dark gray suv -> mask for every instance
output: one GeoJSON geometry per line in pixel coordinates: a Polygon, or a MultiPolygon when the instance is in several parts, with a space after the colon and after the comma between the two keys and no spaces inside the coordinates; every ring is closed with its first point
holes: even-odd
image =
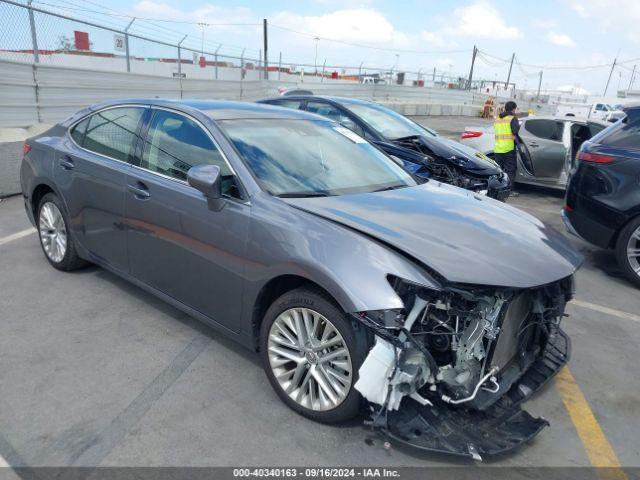
{"type": "Polygon", "coordinates": [[[324,422],[341,422],[366,409],[372,414],[373,425],[395,439],[421,448],[477,457],[510,449],[533,437],[547,422],[521,411],[517,406],[568,361],[569,342],[559,325],[572,291],[572,277],[581,260],[563,236],[523,212],[486,197],[432,180],[420,184],[386,154],[340,124],[312,114],[273,106],[231,102],[132,100],[91,106],[25,143],[21,177],[27,214],[37,228],[46,258],[58,270],[72,270],[92,262],[112,271],[261,353],[268,379],[284,402],[302,415],[324,422]]]}

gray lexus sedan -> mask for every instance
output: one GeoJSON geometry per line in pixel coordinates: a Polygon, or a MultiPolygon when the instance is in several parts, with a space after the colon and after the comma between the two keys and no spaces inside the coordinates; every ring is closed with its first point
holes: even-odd
{"type": "Polygon", "coordinates": [[[270,383],[283,401],[298,413],[320,422],[342,422],[358,414],[369,415],[368,425],[398,442],[417,448],[478,458],[510,450],[535,436],[548,422],[521,410],[520,403],[542,387],[568,360],[571,344],[559,325],[573,292],[573,275],[582,259],[560,234],[526,213],[489,198],[432,180],[416,180],[379,149],[336,122],[302,111],[251,103],[204,101],[169,101],[153,99],[109,102],[87,108],[26,142],[20,176],[27,214],[38,230],[45,257],[54,268],[71,271],[92,263],[110,270],[249,347],[259,351],[270,383]]]}

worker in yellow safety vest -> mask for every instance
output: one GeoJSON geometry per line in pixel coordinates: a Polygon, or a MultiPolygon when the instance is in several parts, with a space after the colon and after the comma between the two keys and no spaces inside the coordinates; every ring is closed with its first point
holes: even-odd
{"type": "MultiPolygon", "coordinates": [[[[517,116],[517,104],[511,100],[505,103],[505,110],[495,119],[494,124],[495,143],[494,144],[494,157],[496,161],[508,176],[513,189],[516,173],[517,165],[516,146],[516,142],[519,141],[518,133],[520,126],[517,116]]],[[[511,196],[518,196],[517,192],[512,191],[511,196]]]]}

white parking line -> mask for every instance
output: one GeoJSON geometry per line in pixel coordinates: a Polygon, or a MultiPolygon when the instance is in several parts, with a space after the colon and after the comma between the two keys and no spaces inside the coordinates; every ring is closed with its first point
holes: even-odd
{"type": "Polygon", "coordinates": [[[0,245],[3,245],[10,242],[24,237],[36,232],[36,228],[31,228],[24,230],[2,238],[0,238],[0,245]]]}
{"type": "Polygon", "coordinates": [[[10,467],[10,466],[6,460],[0,454],[0,468],[5,468],[10,467]]]}
{"type": "Polygon", "coordinates": [[[568,304],[583,308],[588,309],[602,313],[620,318],[637,322],[640,322],[640,315],[638,315],[607,307],[600,305],[580,300],[574,299],[568,304]]]}

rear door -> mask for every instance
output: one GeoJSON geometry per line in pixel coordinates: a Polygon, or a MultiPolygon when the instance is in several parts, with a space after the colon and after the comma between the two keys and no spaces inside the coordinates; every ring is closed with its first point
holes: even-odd
{"type": "Polygon", "coordinates": [[[527,119],[520,130],[519,135],[523,141],[528,152],[536,179],[542,179],[555,180],[559,178],[563,170],[565,162],[566,148],[563,142],[563,138],[565,125],[565,121],[550,119],[527,119]]]}
{"type": "Polygon", "coordinates": [[[250,205],[243,199],[234,173],[210,134],[197,120],[183,113],[155,107],[137,155],[136,162],[126,179],[127,190],[126,195],[127,246],[131,274],[138,279],[234,331],[238,332],[243,281],[245,252],[250,218],[250,205]],[[194,165],[213,164],[221,167],[223,194],[227,200],[221,211],[211,210],[203,194],[187,184],[187,172],[194,165]]]}
{"type": "Polygon", "coordinates": [[[91,115],[73,126],[56,151],[54,178],[68,210],[74,235],[82,247],[86,249],[94,259],[122,272],[127,272],[126,247],[126,235],[123,222],[126,176],[133,150],[138,138],[144,107],[131,105],[108,108],[91,115]]]}

